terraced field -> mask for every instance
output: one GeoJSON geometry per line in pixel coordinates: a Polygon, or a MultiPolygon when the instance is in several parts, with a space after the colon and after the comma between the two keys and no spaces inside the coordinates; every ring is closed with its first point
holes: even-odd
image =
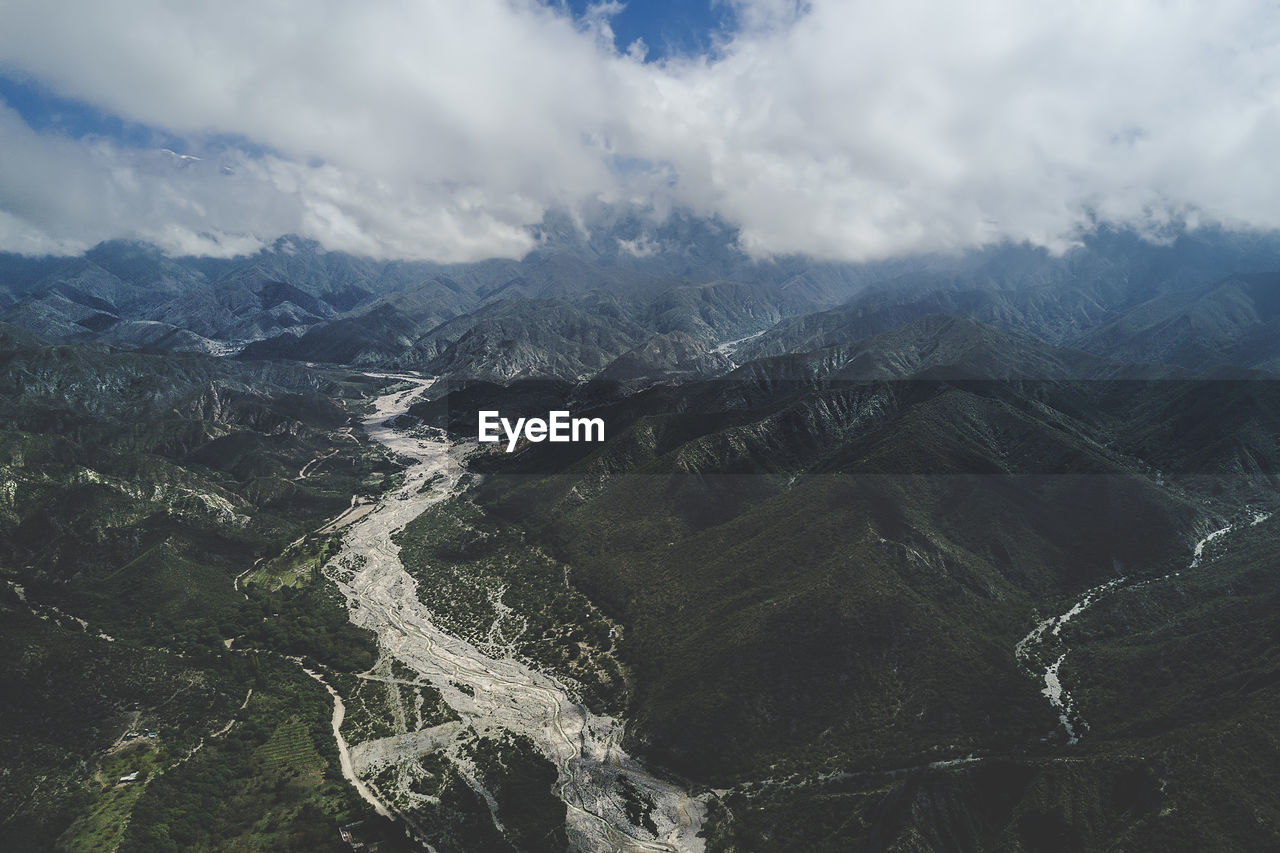
{"type": "Polygon", "coordinates": [[[270,768],[278,770],[292,770],[300,772],[319,772],[323,770],[324,762],[311,739],[304,724],[296,718],[292,718],[278,725],[269,740],[259,749],[264,761],[270,768]]]}

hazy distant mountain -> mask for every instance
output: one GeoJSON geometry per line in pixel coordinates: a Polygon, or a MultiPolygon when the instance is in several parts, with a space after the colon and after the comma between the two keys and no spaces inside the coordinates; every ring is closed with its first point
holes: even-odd
{"type": "Polygon", "coordinates": [[[1082,351],[1048,346],[1025,332],[999,330],[962,316],[935,314],[851,343],[748,361],[725,377],[729,382],[756,376],[776,381],[820,379],[883,380],[916,377],[932,379],[1037,379],[1050,380],[1104,378],[1117,375],[1133,375],[1130,369],[1082,351]]]}
{"type": "Polygon", "coordinates": [[[759,284],[715,282],[698,286],[686,284],[660,291],[655,295],[616,295],[603,291],[593,291],[572,299],[505,299],[447,321],[416,340],[412,352],[398,359],[401,363],[422,365],[427,370],[459,377],[511,378],[556,376],[569,379],[592,375],[627,353],[632,365],[616,368],[634,378],[641,362],[648,362],[657,373],[724,370],[732,366],[728,360],[710,353],[719,341],[767,328],[780,318],[803,308],[776,290],[759,284]],[[674,348],[662,357],[651,347],[647,354],[632,349],[647,341],[670,341],[674,348]],[[676,348],[684,352],[679,369],[670,359],[676,348]]]}
{"type": "MultiPolygon", "coordinates": [[[[1184,236],[1167,246],[1152,245],[1127,235],[1102,234],[1058,259],[1037,250],[1010,247],[974,253],[947,265],[934,261],[930,270],[912,272],[867,288],[838,308],[790,317],[735,350],[738,361],[852,343],[931,314],[962,315],[1008,330],[1031,334],[1048,342],[1079,347],[1131,363],[1169,361],[1165,347],[1126,332],[1109,337],[1105,330],[1114,322],[1141,323],[1141,318],[1185,304],[1223,276],[1237,270],[1269,271],[1280,268],[1280,242],[1273,238],[1245,238],[1217,233],[1184,236]],[[1120,320],[1130,310],[1137,312],[1131,319],[1120,320]]],[[[1223,358],[1223,363],[1260,366],[1265,359],[1223,358]]],[[[1195,365],[1196,355],[1169,363],[1195,365]]],[[[1242,328],[1237,343],[1247,349],[1242,328]]]]}
{"type": "Polygon", "coordinates": [[[710,349],[698,339],[683,331],[675,331],[650,337],[638,346],[617,357],[595,376],[602,381],[669,380],[714,376],[731,370],[733,364],[727,356],[710,349]]]}
{"type": "MultiPolygon", "coordinates": [[[[1127,234],[1102,232],[1058,258],[1028,247],[995,247],[954,256],[932,255],[884,263],[826,264],[793,257],[757,262],[736,249],[736,232],[722,224],[677,213],[660,222],[635,211],[605,207],[585,225],[552,212],[535,231],[538,247],[524,259],[448,265],[377,261],[324,250],[314,242],[286,236],[253,256],[234,259],[168,258],[153,247],[124,241],[104,243],[79,258],[32,259],[0,254],[0,317],[54,341],[99,341],[124,348],[235,353],[254,343],[244,357],[361,364],[410,364],[476,376],[577,375],[594,372],[650,336],[681,332],[710,348],[766,331],[737,350],[737,360],[850,343],[932,313],[958,314],[1057,343],[1078,342],[1141,303],[1190,291],[1235,272],[1280,270],[1280,241],[1272,237],[1197,231],[1160,246],[1127,234]],[[506,331],[493,329],[491,305],[545,306],[547,299],[593,319],[551,321],[546,308],[536,308],[524,331],[514,332],[515,311],[501,307],[506,331]],[[491,352],[510,331],[519,351],[502,357],[491,352]],[[474,327],[472,339],[446,359],[436,360],[474,327]]],[[[1265,342],[1250,343],[1243,328],[1231,341],[1241,353],[1222,356],[1232,363],[1266,364],[1265,342]]],[[[1105,332],[1086,347],[1106,354],[1105,332]]],[[[1146,360],[1129,351],[1124,361],[1146,360]]]]}
{"type": "Polygon", "coordinates": [[[1192,290],[1164,294],[1142,303],[1080,338],[1080,345],[1089,350],[1134,361],[1169,363],[1198,368],[1221,364],[1280,370],[1280,272],[1253,274],[1242,273],[1192,290]]]}
{"type": "Polygon", "coordinates": [[[469,316],[447,323],[414,345],[421,354],[421,367],[432,373],[507,381],[516,378],[575,378],[593,374],[648,336],[644,328],[622,315],[612,315],[586,310],[571,302],[555,299],[512,299],[494,303],[469,316]]]}
{"type": "MultiPolygon", "coordinates": [[[[4,311],[5,318],[33,329],[48,339],[70,341],[100,340],[122,348],[192,350],[223,354],[236,351],[245,343],[290,329],[301,329],[336,317],[339,309],[314,292],[342,295],[342,288],[316,287],[317,277],[295,276],[292,281],[260,274],[252,263],[221,278],[212,279],[205,273],[225,271],[226,266],[200,259],[170,259],[146,245],[116,241],[95,247],[82,258],[45,261],[38,281],[26,283],[4,311]]],[[[8,255],[0,257],[0,282],[8,283],[8,272],[24,262],[8,255]]]]}

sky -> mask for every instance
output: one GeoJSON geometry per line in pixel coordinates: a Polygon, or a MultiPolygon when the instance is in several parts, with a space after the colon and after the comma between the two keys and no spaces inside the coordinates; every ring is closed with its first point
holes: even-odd
{"type": "Polygon", "coordinates": [[[1014,241],[1062,251],[1102,224],[1130,228],[1158,239],[1177,229],[1210,224],[1239,229],[1280,229],[1280,5],[1256,0],[975,0],[961,4],[936,0],[724,0],[590,3],[585,0],[121,0],[93,5],[71,0],[0,0],[0,251],[70,254],[115,237],[152,241],[170,253],[228,255],[250,252],[289,232],[365,256],[458,262],[521,256],[535,246],[530,230],[548,210],[564,210],[584,221],[603,206],[630,206],[659,219],[675,208],[735,225],[742,249],[755,256],[802,254],[825,260],[860,261],[1014,241]]]}

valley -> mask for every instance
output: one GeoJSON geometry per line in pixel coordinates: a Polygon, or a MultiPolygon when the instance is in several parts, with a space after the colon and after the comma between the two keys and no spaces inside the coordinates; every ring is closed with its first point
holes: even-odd
{"type": "Polygon", "coordinates": [[[430,381],[401,376],[411,387],[380,396],[364,424],[367,435],[410,463],[402,486],[382,498],[372,512],[346,528],[343,548],[325,569],[347,600],[354,623],[376,634],[381,651],[412,672],[411,682],[428,682],[460,719],[432,728],[359,743],[351,750],[356,775],[382,779],[389,768],[399,771],[385,790],[375,786],[377,797],[396,804],[413,804],[415,793],[398,782],[422,755],[440,747],[482,798],[491,799],[466,755],[463,733],[507,733],[526,740],[556,768],[557,794],[567,808],[567,830],[571,847],[582,850],[702,850],[699,833],[705,806],[696,798],[647,772],[621,748],[622,728],[618,720],[591,713],[573,693],[553,678],[511,658],[494,658],[440,629],[419,600],[415,582],[400,563],[393,535],[431,506],[452,495],[461,477],[463,447],[453,445],[443,433],[419,429],[407,434],[388,425],[430,381]],[[630,819],[624,793],[643,803],[640,821],[630,819]]]}
{"type": "Polygon", "coordinates": [[[1280,846],[1280,171],[1280,3],[871,3],[834,0],[536,0],[208,3],[10,0],[0,25],[0,852],[106,853],[1276,853],[1280,846]]]}
{"type": "MultiPolygon", "coordinates": [[[[1057,711],[1069,745],[1076,745],[1089,725],[1074,712],[1071,695],[1062,681],[1060,670],[1070,650],[1062,633],[1067,624],[1105,596],[1131,589],[1137,589],[1178,576],[1181,572],[1173,572],[1160,577],[1132,582],[1126,576],[1112,579],[1088,590],[1063,613],[1040,621],[1015,647],[1015,657],[1034,674],[1038,674],[1044,683],[1043,695],[1057,711]],[[1039,665],[1044,667],[1041,675],[1039,665]],[[1044,666],[1046,660],[1053,661],[1044,666]]],[[[1199,568],[1207,545],[1232,532],[1237,525],[1228,525],[1210,532],[1194,544],[1189,569],[1199,568]]],[[[1271,514],[1264,512],[1254,512],[1246,523],[1253,527],[1268,520],[1271,514]]]]}
{"type": "Polygon", "coordinates": [[[2,716],[12,772],[0,782],[6,830],[33,850],[349,850],[343,833],[398,851],[829,851],[911,849],[1127,849],[1268,849],[1275,806],[1261,793],[1277,762],[1274,543],[1280,395],[1269,371],[1270,276],[1225,271],[1276,264],[1271,242],[1226,250],[1211,236],[1160,247],[1100,235],[1062,259],[1016,247],[867,267],[739,266],[720,234],[686,281],[665,275],[662,260],[579,259],[569,239],[521,262],[452,266],[376,264],[291,241],[248,258],[206,263],[107,245],[79,263],[31,263],[4,313],[56,339],[0,323],[0,549],[1,656],[18,689],[2,716]],[[606,424],[602,441],[476,443],[477,412],[496,410],[515,420],[562,410],[606,424]],[[88,298],[64,273],[125,280],[154,262],[174,276],[172,291],[112,289],[114,317],[72,329],[88,298]],[[220,344],[186,353],[191,337],[128,337],[159,317],[220,344]],[[749,281],[707,279],[733,268],[749,281]]]}

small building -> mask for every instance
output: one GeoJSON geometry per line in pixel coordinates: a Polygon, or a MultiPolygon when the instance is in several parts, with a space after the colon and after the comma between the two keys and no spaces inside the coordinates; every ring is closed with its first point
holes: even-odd
{"type": "Polygon", "coordinates": [[[382,841],[373,839],[372,835],[364,825],[364,821],[357,821],[339,828],[340,838],[350,846],[352,850],[358,853],[376,853],[382,848],[382,841]]]}
{"type": "Polygon", "coordinates": [[[134,771],[127,775],[120,777],[120,783],[130,783],[138,780],[141,771],[134,771]]]}

